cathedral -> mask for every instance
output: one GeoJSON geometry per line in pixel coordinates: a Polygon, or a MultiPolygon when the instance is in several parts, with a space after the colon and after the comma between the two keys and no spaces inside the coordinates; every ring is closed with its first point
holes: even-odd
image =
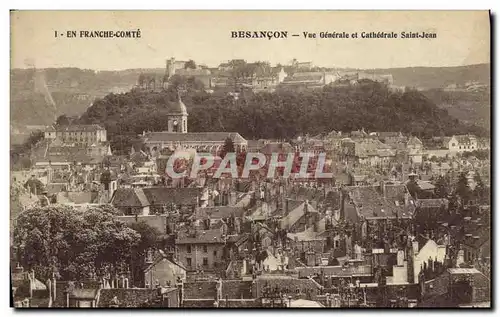
{"type": "Polygon", "coordinates": [[[236,153],[247,149],[247,142],[238,132],[188,132],[188,114],[187,109],[179,94],[178,97],[168,116],[168,120],[167,124],[168,130],[160,132],[143,132],[142,139],[147,149],[151,153],[158,152],[166,149],[173,151],[180,149],[195,149],[197,152],[210,153],[217,155],[224,145],[225,141],[229,137],[233,142],[236,153]]]}

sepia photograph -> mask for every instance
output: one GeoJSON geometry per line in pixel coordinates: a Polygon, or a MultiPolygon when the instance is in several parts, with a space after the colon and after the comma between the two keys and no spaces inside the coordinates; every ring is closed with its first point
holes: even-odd
{"type": "Polygon", "coordinates": [[[50,11],[10,10],[10,306],[16,308],[70,308],[294,309],[424,308],[492,308],[491,135],[491,11],[242,11],[50,11]]]}

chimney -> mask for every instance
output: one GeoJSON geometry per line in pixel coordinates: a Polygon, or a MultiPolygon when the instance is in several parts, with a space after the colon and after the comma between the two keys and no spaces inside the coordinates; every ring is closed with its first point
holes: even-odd
{"type": "Polygon", "coordinates": [[[52,285],[52,281],[49,277],[49,280],[48,278],[46,284],[49,294],[49,303],[52,303],[54,301],[53,296],[52,285]]]}
{"type": "Polygon", "coordinates": [[[459,265],[465,262],[464,259],[464,250],[460,249],[462,250],[459,250],[456,263],[456,267],[459,267],[459,265]]]}
{"type": "Polygon", "coordinates": [[[397,266],[403,266],[404,264],[404,251],[400,250],[398,250],[397,255],[397,266]]]}
{"type": "Polygon", "coordinates": [[[56,279],[56,275],[54,272],[52,275],[52,287],[51,292],[53,292],[52,297],[54,302],[56,299],[56,293],[57,295],[56,288],[57,283],[56,279]]]}
{"type": "Polygon", "coordinates": [[[18,262],[17,265],[15,269],[14,270],[15,273],[22,273],[24,269],[23,268],[18,262]]]}
{"type": "Polygon", "coordinates": [[[416,240],[412,242],[413,252],[415,256],[418,254],[419,250],[419,246],[418,241],[416,241],[416,240]]]}

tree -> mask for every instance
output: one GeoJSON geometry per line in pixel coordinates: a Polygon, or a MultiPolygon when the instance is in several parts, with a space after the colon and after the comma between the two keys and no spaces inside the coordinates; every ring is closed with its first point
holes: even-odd
{"type": "Polygon", "coordinates": [[[227,153],[235,153],[235,150],[234,143],[230,137],[225,138],[225,142],[219,154],[220,157],[223,158],[225,157],[227,153]]]}
{"type": "Polygon", "coordinates": [[[196,69],[197,67],[196,62],[195,64],[194,60],[190,60],[186,62],[184,66],[185,69],[196,69]]]}
{"type": "Polygon", "coordinates": [[[469,201],[471,197],[471,191],[466,174],[464,173],[466,172],[462,172],[459,176],[456,186],[456,188],[455,192],[461,200],[461,204],[463,205],[469,201]]]}
{"type": "Polygon", "coordinates": [[[197,91],[202,90],[206,87],[205,86],[201,81],[192,76],[190,77],[183,76],[177,75],[173,75],[169,80],[170,85],[171,89],[173,92],[177,93],[177,91],[197,91]]]}
{"type": "Polygon", "coordinates": [[[71,124],[71,120],[70,119],[67,115],[64,114],[60,116],[56,119],[56,125],[61,126],[66,126],[71,124]]]}
{"type": "Polygon", "coordinates": [[[473,195],[479,202],[484,203],[488,203],[488,199],[487,199],[489,194],[487,189],[479,173],[477,172],[476,171],[474,178],[474,180],[476,184],[476,186],[473,191],[473,195]]]}
{"type": "Polygon", "coordinates": [[[439,176],[438,180],[436,182],[435,187],[436,185],[435,192],[436,196],[439,198],[446,198],[448,197],[449,189],[449,185],[445,178],[443,176],[439,176]]]}
{"type": "Polygon", "coordinates": [[[138,78],[138,85],[142,88],[144,88],[144,86],[146,82],[146,78],[144,74],[142,73],[141,73],[138,78]]]}
{"type": "Polygon", "coordinates": [[[45,189],[45,187],[43,183],[38,179],[32,176],[24,185],[24,189],[25,187],[31,194],[40,195],[42,194],[45,189]]]}
{"type": "Polygon", "coordinates": [[[42,280],[50,277],[53,272],[58,272],[65,280],[71,280],[89,277],[93,274],[101,275],[105,272],[115,272],[130,261],[131,251],[141,236],[122,222],[115,219],[113,214],[101,208],[90,208],[86,210],[76,210],[70,206],[53,205],[44,208],[36,207],[25,211],[18,216],[14,232],[14,246],[17,251],[18,260],[26,269],[33,269],[42,280]]]}
{"type": "MultiPolygon", "coordinates": [[[[190,130],[194,132],[234,131],[240,133],[245,139],[284,139],[307,133],[314,135],[326,131],[351,131],[363,128],[372,131],[382,131],[389,130],[410,133],[416,130],[423,137],[445,134],[472,133],[476,128],[457,122],[444,110],[440,109],[418,91],[400,92],[393,92],[383,85],[368,80],[355,86],[327,86],[320,90],[303,90],[280,89],[272,93],[254,93],[250,91],[240,94],[238,101],[226,91],[210,94],[204,91],[201,81],[174,74],[169,80],[169,89],[154,92],[137,89],[124,94],[111,94],[94,102],[78,120],[79,124],[101,124],[107,129],[112,149],[120,148],[120,143],[115,140],[122,135],[130,137],[146,130],[157,131],[166,130],[167,109],[163,106],[177,99],[177,90],[184,90],[182,98],[189,110],[190,130]]],[[[260,71],[266,67],[258,67],[254,64],[246,68],[244,61],[235,61],[236,72],[233,77],[243,79],[256,68],[260,71]]]]}
{"type": "Polygon", "coordinates": [[[406,185],[409,193],[414,199],[417,199],[419,197],[421,190],[416,180],[409,180],[406,185]]]}
{"type": "Polygon", "coordinates": [[[40,131],[33,131],[35,132],[31,132],[29,137],[28,138],[25,142],[23,146],[23,147],[25,151],[28,151],[39,142],[44,139],[44,132],[40,131]]]}
{"type": "Polygon", "coordinates": [[[143,271],[144,269],[143,264],[145,260],[148,250],[158,248],[162,238],[161,233],[157,228],[149,226],[146,222],[142,221],[141,222],[133,223],[128,226],[139,234],[140,238],[138,242],[132,250],[131,265],[132,279],[135,285],[142,285],[144,277],[143,271]]]}

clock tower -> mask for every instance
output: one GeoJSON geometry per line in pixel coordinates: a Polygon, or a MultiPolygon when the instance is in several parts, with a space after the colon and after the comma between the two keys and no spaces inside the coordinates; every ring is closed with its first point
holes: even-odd
{"type": "Polygon", "coordinates": [[[174,106],[171,111],[168,115],[168,132],[181,133],[187,133],[187,119],[188,115],[187,110],[185,105],[182,101],[179,93],[176,101],[174,106]]]}

